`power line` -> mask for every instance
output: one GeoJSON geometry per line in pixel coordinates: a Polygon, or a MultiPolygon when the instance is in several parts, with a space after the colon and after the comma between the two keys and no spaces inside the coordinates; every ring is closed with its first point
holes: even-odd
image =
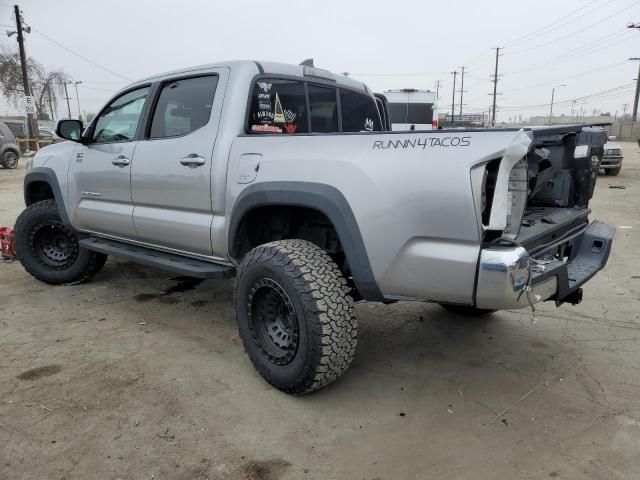
{"type": "MultiPolygon", "coordinates": [[[[550,58],[548,61],[549,64],[555,64],[562,63],[574,58],[584,56],[610,47],[627,41],[632,38],[629,36],[620,39],[621,33],[612,35],[608,40],[594,43],[599,43],[599,45],[593,45],[585,46],[568,51],[555,57],[550,58]]],[[[621,36],[626,36],[623,32],[621,36]]]]}
{"type": "Polygon", "coordinates": [[[447,75],[451,72],[409,72],[387,73],[373,73],[360,72],[351,74],[354,76],[359,76],[382,77],[407,76],[434,76],[447,75]]]}
{"type": "Polygon", "coordinates": [[[83,80],[83,84],[80,85],[80,88],[82,88],[97,91],[102,91],[107,92],[114,93],[116,92],[112,89],[100,88],[96,87],[92,87],[84,85],[85,82],[83,80]]]}
{"type": "MultiPolygon", "coordinates": [[[[574,101],[578,102],[596,99],[600,100],[614,94],[622,94],[624,89],[626,95],[626,90],[635,85],[633,81],[632,83],[626,84],[606,90],[586,95],[580,97],[576,97],[562,101],[555,102],[555,105],[568,104],[574,101]]],[[[545,104],[525,105],[502,107],[503,110],[526,109],[540,107],[549,107],[551,103],[543,103],[545,104]]]]}
{"type": "Polygon", "coordinates": [[[43,37],[48,40],[71,53],[76,56],[101,69],[111,74],[128,81],[131,82],[132,80],[109,69],[93,61],[74,51],[50,37],[33,27],[30,28],[43,37]]]}
{"type": "MultiPolygon", "coordinates": [[[[553,26],[562,21],[585,9],[595,3],[601,3],[600,0],[592,0],[591,2],[573,11],[557,20],[526,35],[505,43],[506,48],[507,47],[513,46],[529,40],[533,36],[548,29],[553,26]]],[[[557,26],[546,32],[542,33],[543,36],[565,25],[585,16],[597,10],[603,6],[600,5],[592,10],[584,13],[580,16],[571,20],[571,21],[557,26]]]]}
{"type": "Polygon", "coordinates": [[[588,70],[577,73],[569,76],[532,85],[511,89],[507,89],[508,92],[512,92],[526,90],[531,90],[554,83],[577,77],[583,76],[585,74],[608,69],[616,66],[627,65],[626,60],[621,62],[616,62],[606,65],[588,70]]]}
{"type": "MultiPolygon", "coordinates": [[[[609,41],[618,37],[623,36],[629,33],[627,28],[618,29],[613,32],[609,32],[603,36],[593,40],[586,43],[581,43],[581,45],[569,51],[588,49],[591,45],[599,43],[605,41],[609,41]]],[[[530,49],[519,50],[507,53],[509,55],[516,55],[520,53],[525,53],[535,48],[530,48],[530,49]]],[[[536,48],[540,47],[535,47],[536,48]]]]}
{"type": "MultiPolygon", "coordinates": [[[[628,95],[633,85],[629,84],[622,86],[609,90],[595,93],[581,97],[573,98],[561,101],[554,102],[554,106],[565,105],[569,105],[574,102],[587,103],[592,103],[613,98],[615,98],[628,95]]],[[[507,106],[501,107],[501,110],[510,111],[525,109],[533,109],[548,108],[551,103],[545,103],[541,104],[529,105],[507,106]]]]}
{"type": "Polygon", "coordinates": [[[105,84],[116,84],[121,85],[128,82],[126,81],[112,81],[94,80],[83,80],[84,83],[88,83],[105,84]]]}
{"type": "Polygon", "coordinates": [[[598,47],[590,48],[582,52],[577,52],[569,51],[543,62],[531,66],[526,68],[511,70],[504,73],[509,74],[517,74],[534,70],[538,70],[540,67],[553,66],[572,61],[585,56],[627,41],[633,37],[627,37],[620,40],[618,40],[612,43],[608,43],[598,47]]]}
{"type": "Polygon", "coordinates": [[[511,52],[511,54],[528,52],[529,51],[544,47],[558,42],[572,36],[577,34],[593,26],[603,22],[621,13],[630,8],[640,4],[640,1],[638,1],[610,15],[588,25],[578,30],[558,38],[546,43],[538,45],[526,49],[515,51],[517,52],[511,52]]]}
{"type": "MultiPolygon", "coordinates": [[[[504,45],[510,47],[522,43],[534,35],[548,29],[554,25],[575,14],[596,3],[601,3],[600,0],[592,0],[591,2],[575,10],[555,21],[543,27],[523,36],[505,43],[504,45]]],[[[489,50],[464,63],[470,66],[482,58],[491,53],[489,50]]],[[[573,21],[592,13],[602,6],[599,6],[592,10],[584,13],[580,16],[572,20],[573,21]]],[[[562,24],[542,34],[545,35],[563,26],[566,24],[562,24]]],[[[481,65],[490,63],[493,60],[490,58],[483,61],[481,65]]],[[[479,66],[473,67],[478,68],[479,66]]]]}

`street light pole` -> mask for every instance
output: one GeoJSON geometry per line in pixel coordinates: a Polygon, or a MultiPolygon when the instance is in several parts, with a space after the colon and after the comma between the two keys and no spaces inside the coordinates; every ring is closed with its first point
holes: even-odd
{"type": "Polygon", "coordinates": [[[554,101],[555,89],[566,86],[567,85],[564,84],[560,85],[553,87],[552,92],[550,108],[549,119],[549,125],[553,124],[552,123],[553,105],[554,101]]]}

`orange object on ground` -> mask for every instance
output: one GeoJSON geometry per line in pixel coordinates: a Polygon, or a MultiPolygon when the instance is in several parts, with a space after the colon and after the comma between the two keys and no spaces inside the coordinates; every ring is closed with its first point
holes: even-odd
{"type": "Polygon", "coordinates": [[[8,227],[0,227],[0,256],[4,259],[16,259],[16,253],[14,241],[14,232],[12,228],[8,227]]]}

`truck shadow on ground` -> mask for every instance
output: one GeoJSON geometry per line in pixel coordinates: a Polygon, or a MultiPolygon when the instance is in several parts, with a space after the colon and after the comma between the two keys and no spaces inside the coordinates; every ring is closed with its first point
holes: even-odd
{"type": "MultiPolygon", "coordinates": [[[[479,374],[490,375],[493,370],[523,379],[539,380],[541,374],[557,367],[559,360],[566,361],[567,353],[574,362],[575,355],[560,335],[548,337],[522,313],[502,312],[479,318],[467,318],[447,312],[437,305],[417,302],[400,302],[388,305],[364,302],[359,302],[354,306],[359,330],[358,350],[353,364],[341,381],[330,386],[330,390],[353,387],[370,389],[372,377],[385,376],[405,383],[428,382],[435,377],[455,377],[462,383],[479,374]]],[[[237,336],[233,308],[233,280],[202,280],[185,277],[176,277],[157,270],[111,259],[104,270],[95,279],[109,289],[123,289],[123,302],[113,306],[127,306],[139,311],[162,308],[162,324],[173,327],[173,335],[179,335],[182,328],[186,338],[198,331],[199,343],[234,337],[234,346],[243,348],[237,336]],[[124,285],[117,281],[123,278],[129,279],[124,285]]],[[[219,345],[214,349],[225,356],[226,349],[219,345]]]]}

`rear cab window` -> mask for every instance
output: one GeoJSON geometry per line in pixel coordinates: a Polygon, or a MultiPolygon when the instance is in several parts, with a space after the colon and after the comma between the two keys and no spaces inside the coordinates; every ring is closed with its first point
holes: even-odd
{"type": "Polygon", "coordinates": [[[342,116],[342,132],[381,131],[382,127],[377,104],[374,97],[349,90],[340,89],[340,100],[342,116]]]}
{"type": "Polygon", "coordinates": [[[372,95],[336,86],[318,84],[301,79],[266,78],[260,78],[254,82],[251,93],[247,125],[247,132],[253,134],[279,134],[324,133],[382,131],[382,126],[376,100],[372,95]]]}
{"type": "Polygon", "coordinates": [[[308,119],[306,105],[305,86],[303,82],[293,80],[265,79],[256,82],[253,88],[249,118],[249,132],[254,133],[284,133],[288,134],[299,133],[308,133],[308,119]]]}

